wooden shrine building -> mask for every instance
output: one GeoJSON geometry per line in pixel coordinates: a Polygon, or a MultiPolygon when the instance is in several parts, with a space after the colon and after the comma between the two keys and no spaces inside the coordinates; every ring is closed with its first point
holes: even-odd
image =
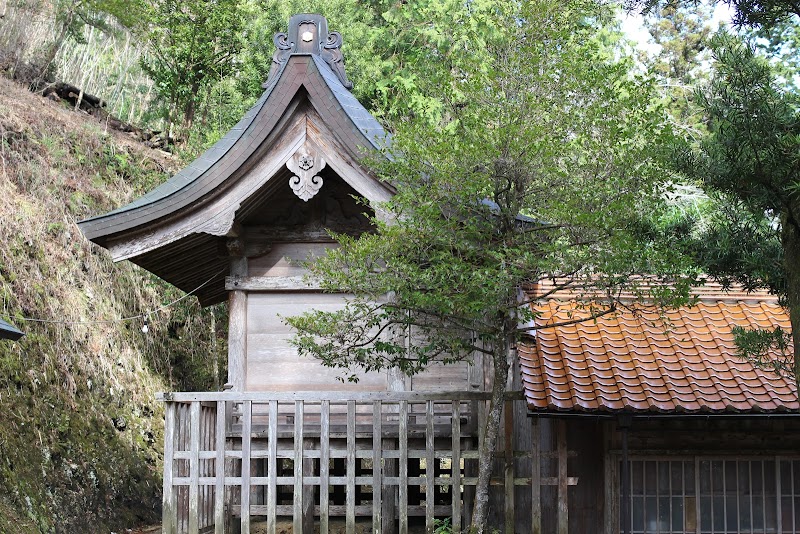
{"type": "MultiPolygon", "coordinates": [[[[297,355],[281,317],[312,309],[335,309],[344,296],[325,293],[304,278],[301,261],[318,256],[334,245],[326,230],[355,235],[371,230],[364,206],[353,201],[355,195],[374,203],[389,199],[394,191],[360,163],[365,154],[383,149],[388,137],[381,126],[350,93],[341,52],[342,36],[328,30],[324,17],[304,14],[291,17],[287,33],[276,34],[274,62],[262,97],[230,132],[177,175],[127,206],[79,223],[87,238],[108,249],[115,261],[130,260],[187,292],[194,291],[203,305],[227,301],[229,312],[229,379],[224,391],[166,393],[163,520],[164,533],[250,532],[254,522],[266,521],[266,532],[276,533],[279,518],[291,522],[294,532],[328,532],[334,521],[344,521],[348,534],[365,525],[373,532],[432,532],[436,519],[449,519],[455,532],[469,524],[477,472],[477,455],[491,383],[479,354],[472,363],[433,367],[412,379],[398,372],[364,373],[357,384],[339,382],[336,371],[297,355]]],[[[758,303],[746,295],[729,297],[719,293],[695,308],[676,311],[668,335],[623,314],[568,328],[539,330],[518,352],[514,387],[506,402],[502,439],[493,480],[492,524],[506,532],[565,533],[670,532],[800,532],[800,462],[795,386],[736,359],[729,326],[787,324],[778,305],[758,303]]],[[[572,310],[572,296],[540,302],[541,321],[572,310]]]]}

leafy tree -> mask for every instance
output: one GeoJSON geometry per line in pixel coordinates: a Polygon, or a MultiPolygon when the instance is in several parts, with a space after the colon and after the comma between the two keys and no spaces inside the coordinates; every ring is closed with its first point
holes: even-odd
{"type": "Polygon", "coordinates": [[[191,128],[202,100],[211,84],[233,73],[235,59],[242,47],[244,22],[250,7],[249,3],[236,0],[152,0],[147,7],[146,16],[147,24],[143,34],[149,44],[149,53],[142,61],[143,68],[156,84],[156,89],[165,107],[165,118],[170,128],[178,122],[185,133],[191,128]]]}
{"type": "Polygon", "coordinates": [[[711,34],[709,9],[701,6],[693,10],[682,6],[668,5],[650,13],[645,19],[645,24],[654,41],[661,48],[654,57],[644,59],[662,87],[662,92],[669,103],[668,109],[676,124],[685,129],[692,135],[701,135],[703,128],[701,115],[693,104],[694,94],[698,84],[707,80],[707,69],[702,68],[701,63],[708,58],[708,41],[711,34]]]}
{"type": "MultiPolygon", "coordinates": [[[[297,331],[295,343],[300,353],[321,359],[326,365],[343,368],[345,377],[356,380],[359,371],[397,368],[411,375],[436,362],[469,361],[477,352],[493,361],[493,392],[480,457],[472,531],[484,532],[488,508],[488,488],[512,350],[533,328],[530,307],[522,291],[546,279],[579,292],[594,317],[615,311],[622,288],[639,295],[652,295],[661,303],[676,303],[687,296],[686,281],[674,276],[684,265],[669,246],[639,239],[633,230],[641,217],[658,209],[662,198],[658,186],[665,172],[654,157],[655,149],[670,137],[661,110],[651,105],[655,90],[649,81],[629,76],[630,62],[614,60],[616,54],[600,45],[598,27],[612,15],[588,1],[539,0],[521,3],[473,2],[452,13],[427,4],[402,16],[410,20],[428,18],[416,63],[424,74],[415,81],[421,105],[396,124],[393,147],[387,159],[374,162],[377,174],[396,185],[397,195],[376,209],[375,232],[356,238],[337,236],[341,246],[310,267],[326,289],[354,295],[340,312],[314,312],[287,320],[297,331]],[[654,279],[642,280],[640,273],[653,273],[654,279]],[[469,23],[453,24],[453,17],[469,23]]],[[[413,10],[409,3],[397,9],[413,10]]]]}
{"type": "MultiPolygon", "coordinates": [[[[800,15],[800,4],[795,0],[708,0],[709,4],[723,3],[731,7],[734,12],[733,22],[737,27],[771,27],[794,16],[800,15]]],[[[648,12],[659,6],[684,6],[695,8],[702,4],[701,0],[625,0],[625,5],[630,9],[639,9],[644,12],[648,12]]]]}
{"type": "MultiPolygon", "coordinates": [[[[800,24],[800,4],[792,0],[725,0],[734,10],[733,24],[751,39],[747,42],[723,32],[714,42],[714,75],[708,87],[700,93],[699,103],[705,115],[709,133],[694,149],[679,149],[678,164],[686,174],[702,182],[711,199],[706,211],[717,210],[712,222],[689,240],[700,265],[723,283],[738,282],[749,288],[766,288],[778,295],[789,312],[792,327],[791,344],[787,332],[736,331],[740,355],[756,364],[795,377],[800,392],[800,359],[794,357],[800,347],[800,239],[797,159],[798,137],[797,47],[800,24]],[[771,347],[777,351],[778,359],[769,362],[766,350],[771,347]]],[[[657,0],[631,1],[628,6],[650,9],[663,4],[657,0]]],[[[697,7],[698,1],[667,0],[666,5],[697,7]]]]}
{"type": "MultiPolygon", "coordinates": [[[[789,311],[792,326],[794,355],[800,353],[800,266],[800,170],[797,165],[797,156],[800,151],[799,95],[788,91],[778,80],[769,62],[757,54],[755,48],[724,32],[715,38],[712,45],[715,60],[713,77],[707,89],[700,94],[700,103],[707,117],[709,134],[692,153],[681,157],[682,167],[688,175],[702,179],[706,189],[717,194],[720,214],[717,223],[706,234],[710,239],[697,255],[710,273],[724,281],[737,281],[747,288],[766,287],[780,296],[789,311]]],[[[741,354],[758,364],[765,362],[764,344],[745,337],[739,332],[741,354]]],[[[792,375],[800,382],[800,359],[783,358],[783,364],[772,368],[792,375]]],[[[786,342],[782,335],[772,337],[778,350],[786,342]]]]}
{"type": "Polygon", "coordinates": [[[747,32],[748,40],[755,45],[762,55],[769,60],[776,75],[776,81],[784,85],[788,91],[796,93],[800,92],[798,76],[800,72],[800,16],[795,14],[792,16],[781,20],[770,26],[759,26],[752,28],[747,32]]]}

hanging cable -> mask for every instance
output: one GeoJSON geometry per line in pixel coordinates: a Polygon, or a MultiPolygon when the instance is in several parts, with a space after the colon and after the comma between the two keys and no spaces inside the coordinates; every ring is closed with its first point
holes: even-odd
{"type": "Polygon", "coordinates": [[[217,277],[225,272],[228,268],[224,268],[210,277],[210,278],[194,289],[177,299],[148,312],[132,316],[117,319],[82,321],[72,321],[45,319],[29,318],[27,317],[7,319],[11,321],[17,321],[32,322],[50,324],[104,324],[119,323],[141,319],[144,319],[144,324],[143,331],[147,333],[147,318],[159,312],[167,309],[191,296],[213,281],[217,277]]]}

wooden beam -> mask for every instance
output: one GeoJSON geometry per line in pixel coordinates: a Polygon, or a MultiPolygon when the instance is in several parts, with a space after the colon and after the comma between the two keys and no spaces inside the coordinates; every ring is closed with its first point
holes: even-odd
{"type": "MultiPolygon", "coordinates": [[[[267,392],[251,391],[243,392],[234,390],[218,392],[161,392],[156,394],[156,399],[165,402],[192,402],[196,401],[205,402],[214,402],[221,400],[236,402],[252,401],[258,403],[268,402],[274,400],[285,402],[293,402],[297,400],[314,401],[327,400],[341,402],[352,400],[356,402],[372,402],[379,399],[385,402],[398,403],[402,401],[419,402],[430,400],[445,402],[456,400],[466,401],[473,400],[489,401],[491,396],[491,392],[457,391],[412,392],[358,391],[301,391],[267,392]]],[[[507,395],[506,398],[516,398],[507,395]]]]}
{"type": "Polygon", "coordinates": [[[249,226],[245,227],[245,237],[248,242],[307,242],[334,243],[337,241],[331,237],[328,231],[356,236],[368,230],[368,228],[355,228],[351,225],[337,224],[330,224],[330,228],[304,228],[277,226],[249,226]]]}
{"type": "Polygon", "coordinates": [[[225,288],[229,291],[318,291],[322,290],[322,286],[318,281],[301,276],[269,276],[257,277],[231,276],[225,278],[225,288]]]}

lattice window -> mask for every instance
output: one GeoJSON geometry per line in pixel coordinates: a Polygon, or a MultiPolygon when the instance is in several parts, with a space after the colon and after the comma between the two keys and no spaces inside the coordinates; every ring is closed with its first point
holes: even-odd
{"type": "MultiPolygon", "coordinates": [[[[697,457],[672,459],[633,459],[630,463],[631,534],[740,534],[780,534],[800,532],[800,460],[773,457],[759,458],[714,458],[697,457]]],[[[619,528],[622,532],[622,517],[619,528]]]]}

